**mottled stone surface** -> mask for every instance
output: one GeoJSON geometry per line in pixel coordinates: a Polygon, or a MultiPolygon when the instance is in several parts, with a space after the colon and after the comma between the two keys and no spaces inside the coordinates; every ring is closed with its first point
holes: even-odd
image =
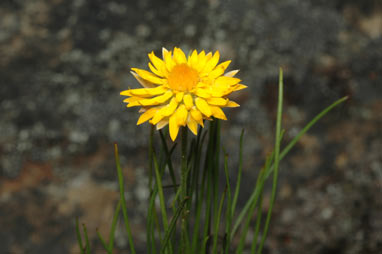
{"type": "MultiPolygon", "coordinates": [[[[232,68],[241,69],[239,76],[249,88],[234,94],[233,98],[241,104],[241,108],[226,110],[230,120],[223,124],[224,142],[229,152],[232,166],[236,165],[238,139],[242,128],[246,129],[245,152],[245,177],[242,200],[251,192],[257,171],[273,144],[278,67],[283,66],[285,74],[285,137],[288,141],[322,108],[338,98],[349,94],[350,100],[332,112],[305,136],[281,166],[278,200],[265,253],[378,253],[382,248],[382,7],[377,0],[356,1],[258,0],[122,1],[76,0],[1,0],[0,8],[0,253],[78,253],[74,230],[74,219],[77,215],[87,225],[95,253],[103,253],[96,238],[96,227],[105,236],[118,198],[118,189],[113,158],[113,142],[119,142],[123,167],[128,187],[127,198],[136,240],[139,244],[140,253],[144,253],[144,218],[147,180],[146,157],[148,126],[134,126],[138,117],[135,109],[125,109],[118,91],[138,85],[129,72],[131,67],[146,68],[148,52],[153,51],[159,54],[162,46],[169,48],[179,46],[186,51],[191,49],[220,50],[223,59],[232,59],[232,68]]],[[[119,253],[126,253],[127,242],[121,225],[115,240],[119,253]]]]}

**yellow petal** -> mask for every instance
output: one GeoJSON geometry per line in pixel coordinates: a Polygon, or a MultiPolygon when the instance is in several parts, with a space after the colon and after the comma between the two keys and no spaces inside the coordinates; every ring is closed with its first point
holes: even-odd
{"type": "Polygon", "coordinates": [[[198,98],[195,99],[195,102],[196,106],[200,111],[202,113],[208,117],[210,117],[212,114],[210,107],[207,102],[203,99],[198,97],[198,98]]]}
{"type": "Polygon", "coordinates": [[[224,120],[228,120],[227,119],[224,113],[221,109],[220,107],[214,106],[210,106],[212,113],[212,115],[216,118],[224,120]]]}
{"type": "Polygon", "coordinates": [[[225,106],[227,104],[228,100],[229,99],[219,98],[211,98],[207,99],[208,104],[212,105],[221,106],[225,106]]]}
{"type": "MultiPolygon", "coordinates": [[[[200,52],[198,56],[198,60],[196,64],[193,67],[196,71],[201,72],[205,66],[207,62],[209,59],[210,58],[206,56],[204,51],[200,52]]],[[[211,55],[211,53],[208,54],[211,55]]]]}
{"type": "Polygon", "coordinates": [[[170,136],[173,141],[175,141],[175,140],[177,136],[179,131],[179,127],[180,127],[177,123],[176,117],[177,116],[173,115],[169,118],[169,130],[170,136]]]}
{"type": "Polygon", "coordinates": [[[136,106],[141,106],[140,102],[138,101],[134,101],[127,104],[127,106],[128,108],[136,106]]]}
{"type": "Polygon", "coordinates": [[[185,126],[187,121],[186,121],[188,117],[188,112],[183,104],[181,105],[180,105],[174,114],[176,116],[177,124],[180,126],[185,126]]]}
{"type": "Polygon", "coordinates": [[[191,95],[190,94],[185,94],[187,95],[184,95],[183,99],[184,105],[185,105],[187,110],[189,110],[194,106],[193,101],[193,99],[191,95]]]}
{"type": "Polygon", "coordinates": [[[197,66],[198,58],[198,54],[196,50],[194,50],[191,55],[188,59],[188,64],[191,68],[195,68],[196,64],[197,66]]]}
{"type": "Polygon", "coordinates": [[[143,87],[147,88],[151,88],[157,86],[153,84],[153,83],[143,79],[141,77],[140,78],[138,74],[131,71],[131,73],[143,87]]]}
{"type": "Polygon", "coordinates": [[[204,50],[202,50],[198,55],[198,61],[205,61],[205,57],[206,55],[204,50]]]}
{"type": "Polygon", "coordinates": [[[162,114],[161,114],[160,110],[159,110],[150,121],[151,124],[155,125],[157,124],[165,118],[166,117],[162,114]]]}
{"type": "Polygon", "coordinates": [[[242,84],[238,84],[234,86],[233,89],[235,91],[241,90],[246,88],[248,87],[242,84]]]}
{"type": "Polygon", "coordinates": [[[158,110],[157,108],[150,108],[150,109],[143,113],[138,120],[137,125],[139,125],[151,119],[155,114],[158,110]]]}
{"type": "Polygon", "coordinates": [[[179,48],[176,48],[175,46],[174,51],[173,58],[177,64],[187,63],[187,59],[183,51],[179,48]]]}
{"type": "Polygon", "coordinates": [[[198,124],[197,123],[192,117],[189,117],[187,123],[188,128],[192,131],[194,135],[197,135],[198,124]]]}
{"type": "Polygon", "coordinates": [[[213,56],[211,52],[210,52],[206,54],[204,58],[207,63],[212,57],[213,56]]]}
{"type": "Polygon", "coordinates": [[[138,97],[132,96],[134,97],[130,97],[123,100],[123,102],[128,103],[135,102],[146,98],[138,97]]]}
{"type": "Polygon", "coordinates": [[[203,118],[202,114],[199,110],[195,109],[191,109],[190,114],[194,120],[198,123],[203,127],[204,126],[203,122],[203,118]]]}
{"type": "Polygon", "coordinates": [[[204,98],[210,98],[211,96],[210,92],[208,90],[200,88],[196,88],[194,94],[199,97],[204,98]]]}
{"type": "Polygon", "coordinates": [[[158,75],[161,76],[167,77],[168,75],[168,74],[164,61],[156,56],[155,56],[154,52],[151,52],[148,56],[153,65],[162,75],[158,75]]]}
{"type": "Polygon", "coordinates": [[[164,75],[158,70],[149,62],[148,65],[150,70],[156,75],[160,77],[164,77],[164,75]]]}
{"type": "Polygon", "coordinates": [[[132,70],[136,72],[141,78],[155,84],[163,84],[164,82],[165,81],[152,73],[145,70],[136,68],[132,68],[132,70]]]}
{"type": "Polygon", "coordinates": [[[214,97],[222,97],[226,95],[231,93],[232,91],[233,90],[229,87],[218,87],[214,86],[211,90],[211,95],[214,97]]]}
{"type": "Polygon", "coordinates": [[[158,87],[150,88],[144,88],[132,89],[124,91],[123,90],[120,94],[122,95],[129,96],[131,96],[149,97],[162,94],[166,92],[167,90],[168,89],[162,86],[156,86],[158,87]]]}
{"type": "Polygon", "coordinates": [[[167,105],[160,110],[160,113],[164,116],[168,116],[173,114],[176,109],[178,105],[178,103],[176,99],[176,98],[173,97],[168,105],[167,105]]]}
{"type": "Polygon", "coordinates": [[[179,102],[181,102],[183,98],[184,92],[178,92],[176,95],[176,100],[179,102]]]}
{"type": "Polygon", "coordinates": [[[139,103],[143,106],[148,106],[157,105],[161,104],[165,102],[173,96],[173,92],[169,91],[168,91],[162,95],[155,97],[154,97],[150,99],[144,99],[139,101],[139,103]]]}
{"type": "Polygon", "coordinates": [[[172,53],[171,51],[164,51],[164,61],[168,72],[172,72],[171,71],[176,64],[177,63],[173,60],[172,53]]]}
{"type": "Polygon", "coordinates": [[[219,61],[220,55],[219,51],[216,51],[212,58],[207,62],[203,70],[202,69],[202,74],[204,73],[208,73],[212,71],[216,66],[218,62],[219,61]]]}
{"type": "Polygon", "coordinates": [[[205,79],[197,83],[196,89],[197,88],[201,88],[205,89],[207,88],[209,89],[211,85],[208,83],[210,81],[205,79]]]}
{"type": "Polygon", "coordinates": [[[225,97],[232,93],[233,91],[233,89],[231,88],[229,89],[228,89],[222,92],[220,97],[225,97]]]}
{"type": "Polygon", "coordinates": [[[239,107],[240,105],[233,101],[229,101],[225,107],[239,107]]]}
{"type": "Polygon", "coordinates": [[[215,79],[220,76],[223,75],[224,72],[229,65],[231,61],[226,61],[222,63],[217,66],[216,67],[215,69],[208,74],[208,77],[212,79],[215,79]]]}
{"type": "Polygon", "coordinates": [[[222,77],[218,77],[215,81],[215,85],[227,85],[231,86],[236,84],[240,82],[241,80],[237,78],[230,77],[224,76],[220,76],[222,77]]]}

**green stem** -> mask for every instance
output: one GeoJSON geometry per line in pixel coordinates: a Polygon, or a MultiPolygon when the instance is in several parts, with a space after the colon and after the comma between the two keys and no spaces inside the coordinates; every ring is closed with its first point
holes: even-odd
{"type": "Polygon", "coordinates": [[[187,150],[187,129],[184,127],[182,127],[182,137],[181,154],[181,183],[182,195],[181,200],[184,200],[187,194],[187,150]]]}
{"type": "Polygon", "coordinates": [[[152,191],[152,187],[153,171],[153,157],[154,149],[153,145],[154,133],[154,125],[151,125],[150,131],[149,142],[149,184],[148,182],[149,186],[148,185],[151,194],[152,191]]]}
{"type": "MultiPolygon", "coordinates": [[[[187,152],[188,140],[187,133],[188,135],[187,129],[186,127],[182,127],[181,133],[182,137],[181,150],[181,201],[186,200],[187,194],[187,179],[188,167],[187,152]]],[[[182,213],[181,224],[181,245],[182,253],[185,253],[189,251],[189,241],[188,237],[187,220],[187,216],[188,212],[187,209],[183,209],[182,213]]],[[[188,207],[187,203],[188,201],[187,199],[185,207],[188,207]]]]}
{"type": "Polygon", "coordinates": [[[266,219],[264,230],[258,251],[259,254],[261,254],[262,250],[267,234],[269,227],[271,217],[274,204],[275,203],[277,187],[278,177],[279,164],[280,158],[280,147],[281,125],[282,110],[283,98],[283,73],[280,67],[279,83],[278,106],[277,114],[276,131],[275,149],[274,172],[272,190],[270,206],[269,207],[266,219]]]}
{"type": "Polygon", "coordinates": [[[226,218],[226,226],[224,239],[223,244],[224,253],[227,254],[229,253],[230,245],[230,238],[232,222],[232,204],[231,191],[231,187],[229,179],[228,164],[228,154],[225,153],[224,160],[224,169],[226,178],[227,198],[226,218]]]}
{"type": "MultiPolygon", "coordinates": [[[[162,130],[159,130],[161,140],[162,144],[162,148],[163,148],[167,159],[167,163],[169,171],[173,185],[175,186],[177,185],[176,180],[176,179],[172,163],[171,158],[171,152],[168,148],[165,137],[163,134],[162,130]]],[[[176,192],[176,188],[174,188],[175,194],[176,192]]]]}

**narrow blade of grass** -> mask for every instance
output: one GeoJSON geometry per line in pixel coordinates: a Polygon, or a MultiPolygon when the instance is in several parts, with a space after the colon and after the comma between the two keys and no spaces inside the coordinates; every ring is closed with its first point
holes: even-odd
{"type": "Polygon", "coordinates": [[[228,165],[228,156],[225,152],[224,169],[225,174],[226,178],[227,198],[227,203],[225,219],[226,219],[225,224],[226,226],[224,239],[226,239],[226,240],[223,244],[224,252],[227,254],[229,253],[230,245],[230,240],[232,221],[232,206],[231,187],[229,178],[228,165]]]}
{"type": "MultiPolygon", "coordinates": [[[[206,182],[207,174],[207,160],[206,158],[205,166],[202,177],[201,185],[200,198],[198,194],[196,194],[195,209],[195,219],[191,248],[191,253],[196,253],[199,246],[200,246],[199,242],[200,242],[199,236],[199,232],[201,221],[201,213],[203,205],[204,197],[205,193],[207,186],[206,188],[207,180],[206,182]]],[[[202,139],[203,141],[206,136],[207,132],[204,132],[204,134],[202,139]]],[[[206,195],[209,196],[209,194],[206,195]]]]}
{"type": "Polygon", "coordinates": [[[81,233],[79,227],[78,217],[76,217],[75,222],[76,233],[77,239],[81,254],[85,254],[83,245],[82,240],[81,233]]]}
{"type": "MultiPolygon", "coordinates": [[[[241,233],[241,235],[238,247],[236,251],[237,254],[241,254],[243,250],[245,243],[245,241],[250,224],[250,222],[259,199],[260,199],[260,195],[262,192],[263,186],[264,188],[265,180],[264,175],[265,169],[262,169],[259,173],[259,175],[256,182],[256,190],[261,190],[256,193],[259,193],[250,205],[245,222],[244,221],[243,229],[241,233]]],[[[232,236],[235,233],[233,232],[232,236]]],[[[236,232],[236,227],[235,230],[236,232]]]]}
{"type": "MultiPolygon", "coordinates": [[[[188,187],[187,188],[188,178],[188,157],[187,159],[188,151],[188,130],[186,127],[182,127],[181,130],[181,186],[180,184],[181,192],[181,199],[184,200],[186,199],[188,187]]],[[[189,250],[188,229],[187,221],[186,217],[187,215],[185,211],[183,210],[182,218],[181,223],[181,249],[182,253],[186,253],[187,250],[189,250]]]]}
{"type": "Polygon", "coordinates": [[[120,164],[119,156],[118,151],[118,147],[116,143],[114,144],[115,152],[115,157],[119,183],[120,195],[122,210],[123,215],[129,243],[131,252],[134,254],[136,253],[132,237],[131,229],[129,224],[129,220],[127,214],[127,210],[125,197],[124,192],[124,183],[122,171],[120,164]]]}
{"type": "MultiPolygon", "coordinates": [[[[172,181],[175,186],[177,185],[176,180],[176,179],[172,163],[171,157],[171,153],[168,148],[165,137],[164,136],[162,131],[161,130],[159,131],[161,140],[162,147],[165,153],[167,159],[167,163],[169,171],[172,181]]],[[[171,149],[173,152],[174,147],[171,149]]],[[[176,188],[173,189],[176,191],[176,188]]]]}
{"type": "Polygon", "coordinates": [[[86,225],[84,224],[82,224],[83,228],[83,232],[84,232],[86,247],[85,245],[86,253],[86,254],[90,254],[90,245],[88,236],[87,231],[86,225]]]}
{"type": "MultiPolygon", "coordinates": [[[[299,140],[313,125],[334,108],[348,99],[348,96],[345,96],[331,104],[331,105],[327,107],[314,117],[288,144],[281,152],[280,155],[280,162],[286,155],[294,146],[299,140]]],[[[273,164],[266,176],[267,178],[273,170],[274,169],[274,165],[273,164]]]]}
{"type": "MultiPolygon", "coordinates": [[[[160,202],[161,213],[162,217],[162,221],[165,232],[168,230],[168,220],[166,208],[166,204],[165,203],[163,189],[162,184],[161,175],[159,171],[158,164],[155,154],[153,154],[154,169],[155,171],[157,188],[160,202]]],[[[173,251],[171,243],[168,247],[169,253],[172,253],[173,251]]]]}
{"type": "Polygon", "coordinates": [[[240,189],[241,179],[242,174],[243,158],[243,145],[244,129],[243,129],[240,136],[239,156],[239,164],[238,173],[235,190],[233,199],[232,204],[232,210],[231,214],[234,215],[236,207],[238,197],[240,189]]]}
{"type": "Polygon", "coordinates": [[[106,242],[103,238],[98,229],[96,229],[96,231],[97,235],[101,242],[101,243],[107,252],[108,254],[112,254],[112,253],[109,248],[109,247],[106,242]]]}
{"type": "Polygon", "coordinates": [[[212,178],[212,183],[214,187],[213,190],[213,198],[214,202],[213,217],[216,218],[218,211],[219,195],[218,197],[219,183],[219,170],[220,150],[221,150],[220,143],[220,122],[218,119],[214,119],[215,124],[214,129],[214,140],[215,138],[214,145],[215,152],[214,157],[213,169],[212,171],[214,174],[212,178]]]}
{"type": "Polygon", "coordinates": [[[242,223],[242,221],[248,213],[254,202],[256,204],[261,192],[262,187],[261,184],[264,184],[266,179],[265,175],[268,169],[268,165],[267,167],[269,161],[272,162],[274,158],[274,152],[272,152],[272,154],[268,156],[266,160],[265,167],[259,172],[254,189],[250,197],[246,203],[244,207],[237,218],[232,230],[231,235],[231,241],[237,230],[242,223]]]}
{"type": "Polygon", "coordinates": [[[178,208],[175,213],[165,234],[164,239],[162,243],[161,252],[162,253],[164,252],[166,248],[169,243],[170,238],[173,233],[176,226],[177,221],[183,210],[185,206],[186,202],[188,198],[187,198],[183,200],[178,208]]]}
{"type": "Polygon", "coordinates": [[[193,177],[191,187],[192,185],[191,194],[192,192],[191,201],[192,203],[192,198],[195,197],[194,206],[195,215],[196,217],[198,203],[199,201],[199,194],[200,188],[203,183],[200,184],[199,181],[200,175],[199,177],[200,169],[200,165],[202,149],[207,132],[203,132],[201,128],[199,130],[199,134],[198,134],[196,147],[195,154],[196,154],[193,166],[194,166],[193,171],[193,177]]]}
{"type": "Polygon", "coordinates": [[[110,251],[112,252],[114,245],[115,231],[119,215],[121,208],[122,201],[120,198],[115,211],[113,217],[111,229],[109,235],[109,242],[108,246],[110,251]]]}
{"type": "MultiPolygon", "coordinates": [[[[205,200],[206,202],[205,217],[203,233],[202,239],[205,239],[205,241],[203,241],[203,244],[201,250],[202,250],[201,253],[206,253],[207,246],[209,237],[209,233],[211,221],[211,213],[212,193],[212,186],[207,180],[207,187],[206,185],[207,191],[207,199],[205,200]]],[[[211,173],[212,172],[208,172],[207,173],[210,177],[211,173]]]]}
{"type": "Polygon", "coordinates": [[[255,254],[257,243],[259,233],[261,224],[262,213],[262,209],[263,197],[260,193],[260,199],[257,211],[257,215],[255,227],[255,231],[251,247],[251,254],[255,254]]]}
{"type": "Polygon", "coordinates": [[[158,191],[160,203],[161,212],[162,216],[162,220],[165,231],[167,231],[168,227],[168,223],[166,207],[163,190],[161,176],[159,171],[158,164],[155,154],[154,154],[153,158],[154,164],[154,168],[155,172],[156,180],[158,191]]]}
{"type": "MultiPolygon", "coordinates": [[[[157,188],[156,185],[150,196],[149,204],[148,208],[147,217],[147,224],[146,231],[147,229],[146,235],[147,233],[146,239],[147,237],[148,252],[151,253],[156,253],[155,238],[155,230],[154,226],[156,219],[155,200],[157,193],[157,188]]],[[[161,231],[159,227],[158,229],[158,235],[161,240],[161,231]]]]}
{"type": "Polygon", "coordinates": [[[275,202],[277,190],[278,177],[279,163],[280,161],[279,154],[280,156],[281,128],[282,109],[283,103],[283,73],[280,67],[279,83],[278,106],[277,112],[276,133],[275,148],[274,171],[272,189],[271,200],[266,219],[263,233],[261,241],[259,246],[258,253],[261,254],[264,243],[268,232],[274,204],[275,202]]]}
{"type": "Polygon", "coordinates": [[[217,253],[217,245],[219,232],[220,220],[222,212],[222,210],[226,194],[227,190],[225,190],[222,195],[222,196],[220,200],[218,211],[215,221],[215,224],[213,242],[212,253],[217,253]]]}
{"type": "MultiPolygon", "coordinates": [[[[284,148],[280,154],[279,158],[280,162],[294,146],[298,141],[301,137],[304,134],[319,120],[337,106],[348,99],[348,95],[336,101],[329,106],[323,110],[310,121],[298,134],[293,140],[289,142],[287,146],[284,148]]],[[[238,216],[232,231],[231,238],[231,240],[236,230],[241,223],[244,218],[250,207],[250,205],[253,201],[259,194],[257,191],[254,191],[246,203],[244,207],[238,216]]],[[[273,171],[274,165],[272,165],[269,170],[265,173],[265,178],[268,178],[271,172],[273,171]]]]}
{"type": "MultiPolygon", "coordinates": [[[[255,232],[252,245],[251,247],[251,251],[256,251],[257,239],[259,232],[261,222],[263,195],[264,184],[266,179],[265,174],[269,169],[273,161],[275,153],[273,151],[267,158],[266,160],[264,169],[262,171],[260,183],[261,189],[260,187],[259,196],[259,203],[257,206],[257,216],[256,221],[255,232]]],[[[249,214],[250,214],[254,213],[253,212],[252,208],[249,214]]],[[[281,139],[284,133],[284,132],[281,133],[281,139]]]]}
{"type": "MultiPolygon", "coordinates": [[[[197,228],[200,226],[196,223],[199,223],[201,208],[203,204],[205,190],[206,176],[206,170],[203,170],[202,174],[201,175],[201,182],[199,182],[199,175],[195,180],[194,185],[194,189],[195,193],[194,204],[195,217],[196,219],[195,228],[197,228]]],[[[198,157],[197,168],[193,169],[199,171],[201,170],[201,165],[200,167],[201,161],[202,151],[205,138],[206,138],[207,131],[204,131],[199,145],[198,152],[198,157]]],[[[195,229],[192,240],[193,243],[195,240],[194,238],[195,234],[195,229]]],[[[194,244],[192,244],[192,249],[194,248],[194,244]]]]}

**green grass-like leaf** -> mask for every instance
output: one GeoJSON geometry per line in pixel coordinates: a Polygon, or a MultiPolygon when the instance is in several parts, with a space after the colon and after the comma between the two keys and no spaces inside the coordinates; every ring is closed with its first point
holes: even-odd
{"type": "Polygon", "coordinates": [[[232,215],[234,215],[238,198],[239,193],[240,189],[243,164],[243,145],[244,129],[243,129],[240,136],[239,151],[239,164],[238,173],[235,190],[233,199],[232,204],[232,215]]]}
{"type": "Polygon", "coordinates": [[[181,214],[182,213],[188,198],[187,198],[182,201],[180,206],[178,208],[174,214],[174,215],[166,232],[165,233],[164,239],[162,243],[161,252],[162,253],[164,252],[166,248],[169,243],[169,240],[175,229],[176,225],[177,222],[181,214]]]}
{"type": "Polygon", "coordinates": [[[226,194],[226,189],[223,193],[219,203],[219,205],[216,218],[215,219],[214,226],[215,226],[213,234],[213,238],[212,253],[217,253],[217,246],[219,231],[220,221],[222,213],[223,207],[224,202],[226,194]]]}
{"type": "Polygon", "coordinates": [[[101,243],[107,252],[109,254],[111,254],[112,253],[109,248],[108,244],[106,242],[103,238],[98,229],[96,229],[96,232],[98,237],[101,242],[101,243]]]}
{"type": "Polygon", "coordinates": [[[77,239],[81,254],[85,254],[84,248],[83,246],[82,239],[79,227],[78,217],[76,217],[75,222],[75,226],[77,239]]]}
{"type": "Polygon", "coordinates": [[[122,171],[120,164],[119,156],[118,152],[118,148],[117,144],[114,144],[115,152],[115,158],[117,170],[119,184],[120,194],[121,204],[125,227],[127,232],[130,249],[133,254],[135,254],[136,253],[132,237],[131,229],[129,223],[129,219],[128,219],[126,203],[124,193],[124,181],[122,171]]]}
{"type": "MultiPolygon", "coordinates": [[[[346,96],[336,101],[329,106],[323,110],[315,117],[299,132],[297,136],[293,139],[288,144],[282,151],[279,156],[279,161],[281,161],[294,146],[298,141],[301,137],[303,135],[319,120],[334,108],[340,104],[348,99],[348,97],[346,96]]],[[[250,207],[250,205],[253,201],[259,195],[258,191],[255,190],[251,195],[244,207],[241,211],[236,220],[232,231],[231,239],[238,228],[242,222],[250,207]]],[[[274,163],[265,173],[265,178],[268,178],[269,176],[272,172],[274,168],[274,163]]]]}
{"type": "Polygon", "coordinates": [[[230,241],[229,241],[231,233],[232,221],[232,205],[231,188],[229,176],[228,167],[228,154],[225,154],[224,165],[224,170],[226,178],[227,201],[227,205],[225,215],[225,226],[226,226],[224,239],[223,244],[224,253],[227,254],[229,253],[230,245],[230,241]]]}
{"type": "Polygon", "coordinates": [[[87,231],[86,225],[84,224],[82,224],[83,228],[83,232],[84,232],[86,247],[85,245],[86,254],[90,254],[90,245],[88,236],[87,231]]]}
{"type": "Polygon", "coordinates": [[[273,182],[272,189],[271,200],[266,219],[263,233],[261,241],[259,246],[258,253],[261,254],[262,250],[267,234],[272,214],[273,207],[275,202],[276,196],[278,177],[279,164],[280,160],[280,154],[281,132],[281,121],[282,115],[283,93],[283,73],[280,67],[279,83],[278,106],[277,112],[276,133],[275,147],[274,170],[273,182]]]}

